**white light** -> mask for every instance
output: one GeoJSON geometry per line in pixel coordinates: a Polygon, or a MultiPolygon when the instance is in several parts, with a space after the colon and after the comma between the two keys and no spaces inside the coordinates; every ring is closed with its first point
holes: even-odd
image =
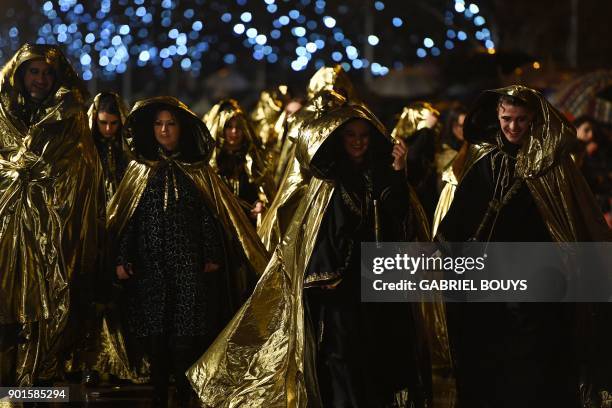
{"type": "Polygon", "coordinates": [[[252,19],[252,14],[249,12],[245,12],[241,14],[240,18],[243,22],[247,23],[251,21],[252,19]]]}
{"type": "Polygon", "coordinates": [[[324,25],[328,28],[332,28],[335,27],[336,23],[336,20],[332,17],[328,16],[324,16],[326,17],[323,17],[323,21],[324,25]]]}
{"type": "Polygon", "coordinates": [[[254,39],[257,35],[258,34],[256,29],[254,28],[249,28],[246,32],[246,34],[248,38],[252,38],[254,39]]]}
{"type": "Polygon", "coordinates": [[[480,16],[477,16],[474,20],[474,24],[477,26],[481,26],[485,24],[485,20],[484,17],[480,16]]]}
{"type": "Polygon", "coordinates": [[[285,25],[289,24],[290,20],[287,16],[284,15],[278,18],[279,22],[283,25],[285,25]]]}
{"type": "Polygon", "coordinates": [[[467,39],[467,34],[463,31],[459,31],[457,34],[457,38],[461,41],[463,41],[467,39]]]}
{"type": "Polygon", "coordinates": [[[381,69],[381,65],[378,63],[375,62],[371,64],[370,68],[373,74],[377,75],[379,74],[381,69]]]}
{"type": "Polygon", "coordinates": [[[302,65],[300,64],[296,61],[292,61],[291,66],[291,68],[295,71],[300,71],[302,69],[302,65]]]}
{"type": "Polygon", "coordinates": [[[398,17],[394,17],[392,20],[392,25],[393,23],[394,27],[401,27],[403,25],[403,21],[402,19],[398,17]]]}
{"type": "Polygon", "coordinates": [[[305,28],[300,26],[293,28],[292,32],[295,36],[300,37],[301,37],[305,36],[306,32],[305,28]]]}
{"type": "Polygon", "coordinates": [[[305,47],[308,52],[313,53],[317,51],[317,45],[314,43],[312,42],[308,42],[305,47]]]}
{"type": "Polygon", "coordinates": [[[260,45],[262,45],[266,44],[267,40],[267,37],[265,35],[261,34],[260,34],[256,36],[256,43],[260,45]]]}
{"type": "Polygon", "coordinates": [[[489,49],[491,49],[495,48],[494,42],[490,40],[487,40],[485,43],[485,47],[489,49]]]}
{"type": "Polygon", "coordinates": [[[423,43],[425,47],[430,48],[434,46],[434,42],[430,37],[429,39],[428,37],[424,39],[423,43]]]}
{"type": "Polygon", "coordinates": [[[239,23],[240,24],[236,24],[233,29],[235,33],[240,35],[244,33],[245,31],[245,27],[243,24],[239,23]]]}
{"type": "Polygon", "coordinates": [[[139,56],[139,60],[143,62],[147,62],[150,58],[150,55],[148,51],[146,50],[144,50],[140,52],[139,56]]]}
{"type": "Polygon", "coordinates": [[[455,10],[459,13],[463,13],[465,11],[465,7],[464,3],[460,3],[458,2],[456,3],[455,4],[455,10]]]}
{"type": "Polygon", "coordinates": [[[350,60],[357,58],[358,52],[357,54],[357,49],[353,46],[349,46],[347,47],[346,48],[346,53],[349,59],[352,59],[350,60]]]}
{"type": "Polygon", "coordinates": [[[81,64],[84,65],[89,65],[91,62],[91,58],[89,54],[85,53],[81,55],[80,60],[81,64]]]}
{"type": "Polygon", "coordinates": [[[299,56],[296,61],[297,61],[300,65],[305,66],[308,64],[308,58],[305,56],[299,56]]]}
{"type": "Polygon", "coordinates": [[[168,37],[172,39],[176,39],[178,37],[179,33],[180,32],[176,29],[171,29],[168,34],[168,37]]]}
{"type": "Polygon", "coordinates": [[[379,38],[377,36],[373,35],[369,35],[368,38],[368,43],[373,46],[376,46],[379,42],[379,38]]]}
{"type": "Polygon", "coordinates": [[[471,3],[473,4],[470,4],[469,9],[471,13],[475,14],[479,13],[479,7],[475,4],[471,3]]]}

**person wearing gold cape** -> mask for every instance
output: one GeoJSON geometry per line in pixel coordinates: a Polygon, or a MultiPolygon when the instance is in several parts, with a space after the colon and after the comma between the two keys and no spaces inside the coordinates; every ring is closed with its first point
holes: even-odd
{"type": "Polygon", "coordinates": [[[93,277],[97,269],[104,230],[104,193],[101,167],[88,129],[84,103],[86,92],[84,85],[57,46],[24,44],[4,67],[0,75],[0,381],[3,386],[28,386],[41,381],[49,381],[62,375],[62,360],[78,340],[77,329],[90,309],[93,277]]]}
{"type": "Polygon", "coordinates": [[[408,178],[425,210],[429,220],[431,221],[437,200],[437,178],[435,158],[438,135],[437,122],[440,114],[429,102],[415,102],[404,108],[392,133],[393,137],[405,140],[408,147],[407,168],[408,178]]]}
{"type": "Polygon", "coordinates": [[[234,99],[219,101],[209,112],[205,114],[203,119],[217,145],[211,158],[211,165],[231,190],[240,200],[250,217],[255,221],[263,211],[264,204],[273,200],[275,191],[271,175],[267,173],[265,163],[260,154],[261,141],[257,137],[246,114],[234,99]]]}
{"type": "Polygon", "coordinates": [[[167,406],[168,376],[171,364],[175,377],[179,403],[185,406],[189,403],[190,392],[184,373],[206,347],[249,293],[259,272],[263,271],[268,257],[237,201],[209,165],[214,143],[206,126],[182,103],[173,97],[156,97],[137,102],[128,117],[125,127],[125,141],[133,158],[120,185],[107,210],[110,242],[116,242],[117,276],[124,283],[127,300],[126,312],[128,333],[142,341],[148,354],[156,406],[167,406]]]}
{"type": "Polygon", "coordinates": [[[423,399],[423,386],[415,353],[421,344],[417,338],[418,319],[411,311],[412,305],[361,304],[354,284],[359,281],[358,259],[360,241],[375,240],[375,224],[382,228],[380,239],[428,240],[428,227],[419,203],[400,170],[405,161],[405,148],[401,144],[394,148],[383,126],[364,105],[350,101],[334,91],[320,92],[313,104],[319,108],[301,129],[296,143],[296,158],[313,176],[284,236],[251,296],[207,351],[188,371],[188,375],[204,406],[219,407],[246,406],[285,407],[358,406],[376,407],[403,398],[403,406],[423,399]],[[374,198],[381,215],[376,224],[374,220],[374,198]],[[391,326],[388,320],[394,317],[403,324],[391,326]],[[350,380],[350,385],[342,386],[340,380],[350,380]],[[361,347],[371,344],[367,351],[361,347]]]}
{"type": "Polygon", "coordinates": [[[284,235],[289,222],[305,191],[310,175],[308,171],[302,167],[295,157],[295,153],[297,136],[302,126],[315,115],[318,109],[316,95],[322,91],[333,90],[343,95],[352,101],[358,101],[359,99],[353,86],[343,69],[339,65],[335,67],[323,67],[316,72],[311,79],[307,88],[308,102],[288,120],[287,129],[287,135],[284,140],[279,163],[279,169],[283,167],[283,174],[274,200],[269,206],[257,231],[264,244],[269,251],[273,251],[284,235]]]}
{"type": "MultiPolygon", "coordinates": [[[[464,130],[466,140],[471,143],[463,176],[457,188],[450,208],[440,223],[436,238],[440,242],[459,242],[471,240],[487,242],[557,242],[610,241],[610,233],[588,187],[569,154],[569,147],[575,137],[575,130],[557,110],[537,91],[517,85],[483,92],[465,119],[464,130]]],[[[543,406],[578,407],[579,372],[574,334],[579,307],[573,304],[523,303],[458,304],[447,304],[450,337],[456,363],[459,404],[463,407],[538,407],[543,406]]],[[[586,339],[589,334],[582,332],[579,337],[586,339]]]]}

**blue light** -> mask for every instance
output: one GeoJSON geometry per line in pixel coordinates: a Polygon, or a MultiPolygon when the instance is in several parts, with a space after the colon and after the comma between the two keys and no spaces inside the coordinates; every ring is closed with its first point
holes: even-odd
{"type": "Polygon", "coordinates": [[[467,19],[471,19],[473,17],[473,13],[469,10],[465,10],[464,15],[466,18],[467,19]]]}
{"type": "Polygon", "coordinates": [[[308,21],[306,25],[309,30],[315,30],[317,27],[318,26],[316,22],[311,20],[309,21],[308,21]]]}
{"type": "Polygon", "coordinates": [[[142,19],[143,22],[146,23],[146,24],[151,23],[153,18],[151,13],[147,13],[142,19]]]}
{"type": "Polygon", "coordinates": [[[236,56],[233,54],[226,54],[223,58],[224,62],[227,64],[234,64],[236,61],[236,56]]]}
{"type": "Polygon", "coordinates": [[[43,10],[44,12],[48,12],[52,10],[53,10],[53,3],[50,1],[46,1],[43,6],[43,10]]]}
{"type": "Polygon", "coordinates": [[[92,79],[93,77],[93,75],[91,71],[89,70],[85,70],[87,71],[84,71],[82,76],[85,81],[88,81],[92,79]]]}
{"type": "Polygon", "coordinates": [[[419,58],[423,58],[426,57],[427,53],[425,49],[421,48],[418,48],[416,53],[419,58]]]}
{"type": "Polygon", "coordinates": [[[188,50],[186,46],[185,45],[181,45],[177,47],[177,54],[182,56],[187,54],[188,50]]]}
{"type": "Polygon", "coordinates": [[[253,58],[257,60],[262,60],[264,57],[264,55],[262,51],[260,50],[255,50],[253,53],[253,58]]]}
{"type": "Polygon", "coordinates": [[[129,33],[130,31],[130,27],[127,25],[121,25],[119,29],[119,34],[124,35],[130,34],[129,33]]]}
{"type": "Polygon", "coordinates": [[[307,38],[305,37],[299,37],[297,40],[298,45],[303,46],[305,46],[308,42],[307,38]]]}
{"type": "Polygon", "coordinates": [[[188,58],[184,58],[181,62],[181,68],[184,70],[189,70],[192,64],[190,59],[188,58]]]}
{"type": "Polygon", "coordinates": [[[351,65],[349,63],[345,62],[341,64],[341,66],[345,72],[346,72],[350,71],[351,67],[351,65]]]}
{"type": "Polygon", "coordinates": [[[304,27],[298,26],[299,27],[294,27],[292,30],[292,34],[297,37],[303,37],[306,33],[306,31],[304,27]]]}
{"type": "Polygon", "coordinates": [[[331,56],[334,61],[336,62],[340,62],[342,59],[343,58],[342,53],[338,52],[339,51],[334,51],[331,56]]]}
{"type": "Polygon", "coordinates": [[[11,29],[9,31],[9,36],[12,38],[18,37],[19,31],[17,27],[11,27],[11,29]]]}
{"type": "Polygon", "coordinates": [[[77,25],[73,23],[68,26],[68,32],[73,34],[77,32],[77,25]]]}
{"type": "Polygon", "coordinates": [[[403,25],[403,21],[402,19],[398,17],[394,17],[392,20],[392,23],[394,27],[401,27],[403,25]]]}
{"type": "Polygon", "coordinates": [[[172,59],[168,58],[167,58],[163,60],[162,65],[163,68],[167,69],[171,68],[173,64],[172,59]]]}
{"type": "Polygon", "coordinates": [[[127,65],[124,63],[119,63],[121,64],[117,65],[116,72],[119,73],[124,73],[127,69],[127,65]]]}
{"type": "Polygon", "coordinates": [[[172,8],[172,1],[170,0],[163,0],[162,3],[162,8],[168,9],[172,8]]]}
{"type": "Polygon", "coordinates": [[[308,57],[304,56],[299,56],[296,60],[300,65],[305,66],[307,65],[309,60],[308,57]]]}
{"type": "Polygon", "coordinates": [[[380,11],[384,10],[385,6],[383,2],[381,1],[376,1],[374,5],[376,10],[379,11],[380,11]]]}
{"type": "Polygon", "coordinates": [[[474,24],[477,26],[481,26],[485,24],[485,18],[481,16],[477,16],[474,20],[474,24]]]}
{"type": "Polygon", "coordinates": [[[334,39],[338,42],[340,42],[344,40],[344,34],[341,32],[338,32],[334,33],[334,39]]]}
{"type": "Polygon", "coordinates": [[[108,65],[110,61],[108,57],[106,56],[102,56],[99,60],[99,65],[103,67],[108,65]]]}
{"type": "Polygon", "coordinates": [[[352,66],[356,69],[361,69],[363,67],[363,63],[360,59],[356,59],[352,61],[352,66]]]}
{"type": "Polygon", "coordinates": [[[278,8],[275,4],[271,4],[267,6],[267,11],[270,13],[275,13],[278,9],[278,8]]]}
{"type": "Polygon", "coordinates": [[[347,57],[352,60],[358,57],[357,49],[353,46],[347,46],[345,52],[346,50],[347,57]]]}
{"type": "Polygon", "coordinates": [[[448,40],[446,40],[445,43],[445,48],[449,50],[453,49],[454,47],[454,43],[452,41],[448,40]]]}
{"type": "Polygon", "coordinates": [[[232,17],[233,16],[229,13],[225,13],[221,16],[221,20],[226,23],[229,23],[231,21],[232,17]]]}
{"type": "Polygon", "coordinates": [[[274,19],[272,23],[273,27],[279,29],[277,28],[281,28],[283,26],[278,19],[274,19]]]}
{"type": "Polygon", "coordinates": [[[170,55],[170,54],[167,48],[163,48],[160,52],[159,54],[160,58],[164,59],[169,57],[170,55]]]}
{"type": "Polygon", "coordinates": [[[328,28],[334,28],[336,25],[336,20],[332,17],[328,16],[324,16],[326,17],[323,17],[323,21],[324,25],[328,28]]]}
{"type": "Polygon", "coordinates": [[[176,39],[179,35],[179,31],[178,30],[174,28],[175,29],[171,29],[168,34],[168,37],[172,39],[176,39]]]}
{"type": "Polygon", "coordinates": [[[132,7],[128,7],[128,9],[127,7],[124,13],[126,16],[131,17],[134,15],[134,9],[132,7]]]}
{"type": "Polygon", "coordinates": [[[121,37],[117,35],[113,37],[111,43],[113,44],[111,45],[117,46],[121,45],[122,41],[121,37]]]}
{"type": "Polygon", "coordinates": [[[239,35],[243,34],[245,31],[245,27],[243,24],[239,23],[240,24],[236,24],[233,29],[234,32],[239,35]]]}
{"type": "Polygon", "coordinates": [[[143,62],[147,62],[150,58],[150,55],[148,50],[143,50],[145,51],[141,51],[138,58],[139,58],[139,60],[143,62]]]}
{"type": "Polygon", "coordinates": [[[278,30],[276,29],[271,31],[270,36],[274,39],[279,39],[281,36],[281,32],[278,30]]]}
{"type": "Polygon", "coordinates": [[[278,60],[278,56],[276,54],[272,53],[267,56],[267,61],[270,63],[276,63],[278,60]]]}
{"type": "Polygon", "coordinates": [[[240,17],[241,20],[246,23],[250,22],[252,19],[252,14],[249,12],[243,12],[240,17]]]}
{"type": "Polygon", "coordinates": [[[279,22],[284,26],[290,23],[290,18],[284,15],[278,18],[279,22]]]}
{"type": "Polygon", "coordinates": [[[302,46],[300,46],[295,49],[296,56],[305,56],[307,52],[306,48],[302,46]]]}
{"type": "Polygon", "coordinates": [[[177,47],[174,45],[172,45],[168,47],[168,49],[170,56],[174,56],[177,52],[177,47]]]}
{"type": "Polygon", "coordinates": [[[184,13],[184,17],[188,19],[191,19],[194,15],[195,14],[193,9],[186,9],[184,13]]]}
{"type": "Polygon", "coordinates": [[[323,49],[325,46],[325,42],[322,40],[318,39],[314,42],[318,50],[323,49]]]}
{"type": "Polygon", "coordinates": [[[467,34],[464,32],[463,31],[459,31],[457,35],[457,38],[461,41],[463,41],[467,39],[467,34]]]}
{"type": "Polygon", "coordinates": [[[186,45],[187,41],[187,36],[183,33],[181,33],[176,40],[176,44],[180,46],[181,45],[186,45]]]}
{"type": "Polygon", "coordinates": [[[83,5],[79,4],[77,4],[74,8],[74,13],[78,15],[78,14],[82,14],[84,12],[84,8],[83,5]]]}
{"type": "Polygon", "coordinates": [[[81,55],[80,60],[81,64],[84,65],[89,65],[91,62],[91,58],[89,54],[85,53],[81,55]]]}
{"type": "Polygon", "coordinates": [[[272,53],[273,51],[272,47],[265,45],[267,46],[263,47],[263,51],[265,55],[268,55],[272,53]]]}
{"type": "Polygon", "coordinates": [[[369,35],[368,38],[368,43],[373,46],[377,46],[375,45],[379,44],[379,38],[377,36],[373,35],[369,35]]]}
{"type": "Polygon", "coordinates": [[[299,18],[300,14],[298,10],[293,9],[288,13],[290,18],[292,19],[296,19],[299,18]]]}
{"type": "Polygon", "coordinates": [[[489,49],[493,49],[495,46],[493,41],[489,40],[488,39],[485,43],[485,47],[489,49]]]}
{"type": "Polygon", "coordinates": [[[241,6],[246,4],[246,0],[236,0],[236,2],[238,5],[242,5],[241,6]]]}
{"type": "Polygon", "coordinates": [[[255,38],[257,35],[258,34],[256,29],[254,28],[249,28],[246,32],[247,37],[250,38],[255,39],[255,38]]]}
{"type": "Polygon", "coordinates": [[[456,34],[454,30],[448,29],[450,30],[447,30],[446,34],[449,39],[453,39],[456,38],[456,34]]]}
{"type": "Polygon", "coordinates": [[[146,13],[146,11],[145,7],[142,6],[137,9],[135,14],[139,17],[143,17],[146,13]]]}
{"type": "Polygon", "coordinates": [[[67,36],[66,33],[59,33],[57,38],[58,42],[62,43],[66,41],[67,40],[67,36]]]}
{"type": "Polygon", "coordinates": [[[192,25],[192,29],[195,31],[201,31],[203,28],[203,23],[201,21],[197,20],[192,25]]]}
{"type": "Polygon", "coordinates": [[[436,57],[440,55],[440,49],[436,47],[433,47],[431,51],[432,56],[436,57]]]}
{"type": "Polygon", "coordinates": [[[479,40],[484,40],[484,35],[481,31],[477,31],[475,34],[476,39],[479,40]]]}

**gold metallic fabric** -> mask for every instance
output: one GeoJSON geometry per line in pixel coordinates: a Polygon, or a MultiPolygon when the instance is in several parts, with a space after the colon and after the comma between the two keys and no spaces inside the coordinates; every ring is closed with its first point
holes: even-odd
{"type": "Polygon", "coordinates": [[[264,159],[261,155],[262,142],[256,134],[248,117],[238,103],[238,102],[232,99],[221,101],[212,107],[204,116],[203,120],[210,132],[214,141],[216,147],[210,159],[210,164],[213,169],[217,169],[216,159],[218,152],[222,149],[225,140],[224,135],[224,128],[229,120],[236,117],[243,134],[244,139],[247,144],[246,165],[246,169],[249,181],[259,186],[265,195],[264,201],[272,202],[276,191],[271,174],[267,170],[264,159]]]}
{"type": "Polygon", "coordinates": [[[26,340],[17,349],[17,383],[22,386],[31,385],[34,380],[59,375],[58,353],[70,347],[77,337],[76,329],[91,289],[87,289],[97,267],[104,230],[104,196],[101,166],[89,133],[84,104],[85,88],[57,46],[25,44],[2,70],[0,81],[0,324],[21,324],[26,340]],[[25,62],[42,59],[54,68],[57,77],[53,90],[40,107],[33,123],[29,127],[16,113],[26,103],[17,71],[25,62]]]}
{"type": "MultiPolygon", "coordinates": [[[[309,262],[321,223],[334,189],[333,184],[323,178],[312,177],[309,182],[281,241],[276,248],[252,295],[202,357],[188,370],[187,374],[203,405],[213,407],[320,407],[317,380],[313,366],[314,350],[312,334],[304,319],[303,296],[304,273],[309,262]]],[[[324,166],[314,163],[318,150],[337,128],[352,118],[361,118],[370,122],[386,136],[385,129],[365,106],[351,103],[334,91],[317,95],[315,116],[300,130],[296,144],[296,156],[301,166],[325,177],[324,166]]],[[[423,239],[427,239],[426,221],[418,225],[423,239]]]]}
{"type": "Polygon", "coordinates": [[[359,97],[350,79],[341,66],[342,65],[336,65],[333,67],[322,67],[310,79],[307,89],[307,99],[312,100],[319,92],[332,90],[335,91],[351,101],[359,101],[359,97]]]}
{"type": "Polygon", "coordinates": [[[576,137],[575,129],[560,112],[556,109],[537,91],[520,85],[513,85],[508,87],[483,92],[466,118],[464,129],[465,139],[472,143],[483,143],[495,145],[495,134],[489,130],[494,129],[497,122],[497,106],[500,95],[513,96],[525,102],[535,115],[528,135],[518,152],[515,171],[517,176],[524,179],[533,197],[553,240],[559,242],[608,241],[612,238],[603,216],[586,182],[570,156],[571,146],[576,137]]]}
{"type": "Polygon", "coordinates": [[[428,121],[430,116],[433,115],[439,118],[440,114],[429,102],[415,102],[404,108],[396,125],[391,134],[393,138],[409,139],[418,130],[428,127],[428,121]]]}
{"type": "Polygon", "coordinates": [[[276,126],[284,112],[284,107],[288,98],[288,87],[285,85],[280,85],[273,89],[262,91],[258,101],[250,115],[250,119],[256,134],[266,150],[273,146],[278,145],[282,143],[282,126],[276,126]]]}

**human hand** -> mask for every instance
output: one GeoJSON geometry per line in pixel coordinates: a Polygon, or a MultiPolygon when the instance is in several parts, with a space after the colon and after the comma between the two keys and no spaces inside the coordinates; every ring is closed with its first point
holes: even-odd
{"type": "Polygon", "coordinates": [[[392,153],[392,156],[394,160],[392,166],[394,170],[398,171],[404,169],[406,165],[407,152],[408,150],[405,142],[401,139],[397,139],[397,144],[394,145],[392,153]]]}
{"type": "Polygon", "coordinates": [[[257,201],[254,206],[251,210],[251,216],[252,218],[256,218],[258,214],[262,213],[264,209],[264,203],[261,201],[257,201]]]}
{"type": "Polygon", "coordinates": [[[127,269],[122,265],[117,265],[116,270],[116,274],[119,280],[126,280],[130,278],[133,274],[133,269],[132,271],[131,265],[128,264],[128,268],[127,269]]]}
{"type": "Polygon", "coordinates": [[[206,262],[203,270],[206,273],[219,271],[220,265],[216,263],[212,262],[206,262]]]}

